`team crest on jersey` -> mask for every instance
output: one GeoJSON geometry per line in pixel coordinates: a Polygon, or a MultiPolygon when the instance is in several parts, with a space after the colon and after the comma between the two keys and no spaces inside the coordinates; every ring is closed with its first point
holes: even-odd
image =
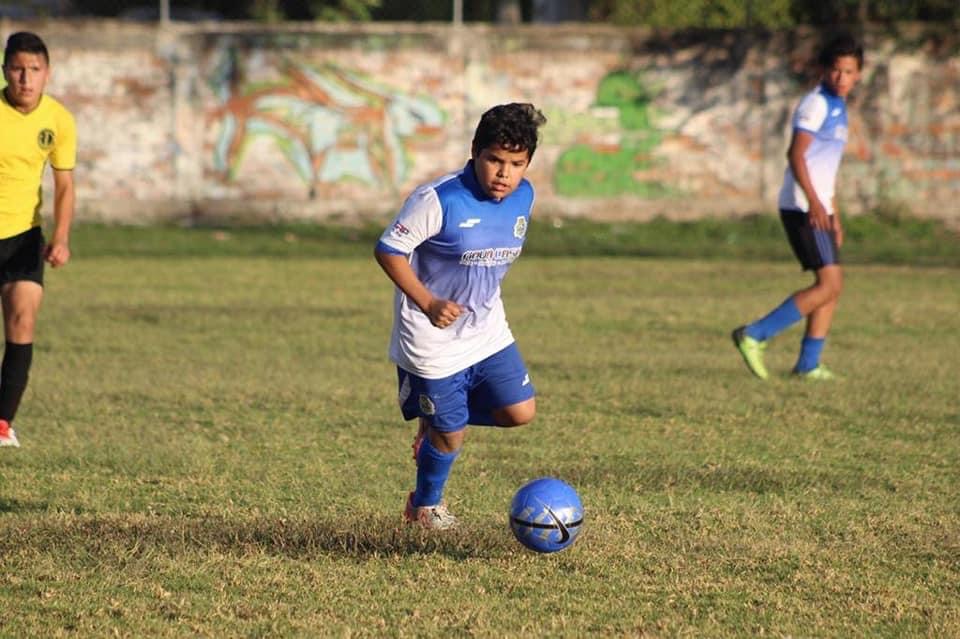
{"type": "Polygon", "coordinates": [[[425,394],[419,394],[419,404],[421,412],[425,415],[434,415],[436,412],[436,408],[434,402],[425,394]]]}
{"type": "Polygon", "coordinates": [[[51,129],[45,128],[39,132],[37,139],[38,145],[44,151],[50,150],[53,146],[55,139],[55,134],[51,129]]]}
{"type": "Polygon", "coordinates": [[[513,231],[514,236],[519,239],[524,238],[527,230],[527,222],[525,216],[517,216],[515,224],[513,231]]]}

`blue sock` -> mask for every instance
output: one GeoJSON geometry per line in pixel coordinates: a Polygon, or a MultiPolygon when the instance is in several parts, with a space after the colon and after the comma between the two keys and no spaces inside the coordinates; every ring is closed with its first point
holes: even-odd
{"type": "Polygon", "coordinates": [[[459,454],[459,450],[449,453],[441,452],[435,448],[427,436],[422,443],[417,460],[418,465],[416,487],[412,501],[414,507],[439,505],[442,500],[443,490],[453,464],[459,454]]]}
{"type": "Polygon", "coordinates": [[[761,319],[747,326],[745,331],[748,336],[759,341],[765,341],[775,336],[803,318],[792,296],[761,319]]]}
{"type": "Polygon", "coordinates": [[[800,355],[794,370],[800,373],[804,373],[814,369],[819,365],[819,359],[825,343],[825,338],[814,338],[806,336],[802,339],[800,355]]]}

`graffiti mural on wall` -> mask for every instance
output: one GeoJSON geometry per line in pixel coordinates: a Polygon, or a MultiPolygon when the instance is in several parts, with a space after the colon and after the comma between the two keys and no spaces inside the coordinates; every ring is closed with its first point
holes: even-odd
{"type": "MultiPolygon", "coordinates": [[[[656,173],[657,162],[651,153],[663,140],[663,132],[654,125],[650,103],[653,97],[634,73],[620,69],[609,74],[600,81],[597,90],[596,106],[617,113],[617,139],[612,142],[576,144],[566,149],[558,159],[555,172],[555,182],[558,194],[567,196],[606,197],[628,195],[651,198],[673,195],[674,191],[656,173]]],[[[602,130],[602,126],[597,123],[586,123],[592,130],[602,130]]]]}
{"type": "Polygon", "coordinates": [[[233,55],[227,50],[216,67],[209,83],[222,104],[208,116],[218,131],[213,150],[213,167],[225,182],[233,181],[248,158],[245,152],[255,138],[264,137],[271,141],[307,187],[310,198],[314,197],[320,184],[352,180],[376,189],[395,189],[406,179],[411,167],[409,145],[412,138],[439,134],[446,117],[434,100],[385,87],[358,73],[331,64],[315,67],[284,59],[280,70],[281,80],[267,84],[239,83],[233,55]]]}

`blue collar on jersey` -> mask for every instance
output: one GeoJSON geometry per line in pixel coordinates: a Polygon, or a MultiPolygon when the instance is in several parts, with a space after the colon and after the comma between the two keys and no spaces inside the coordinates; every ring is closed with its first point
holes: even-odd
{"type": "Polygon", "coordinates": [[[827,84],[826,82],[820,82],[820,86],[824,93],[836,98],[840,98],[827,84]]]}
{"type": "Polygon", "coordinates": [[[466,188],[479,200],[485,201],[489,200],[493,200],[483,189],[477,179],[474,167],[474,162],[470,158],[461,173],[461,181],[466,188]]]}

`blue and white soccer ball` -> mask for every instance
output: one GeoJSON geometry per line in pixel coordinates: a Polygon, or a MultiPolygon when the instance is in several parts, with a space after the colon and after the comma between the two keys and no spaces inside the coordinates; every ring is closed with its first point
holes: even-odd
{"type": "Polygon", "coordinates": [[[518,541],[529,549],[542,553],[550,553],[562,550],[573,544],[579,534],[583,521],[583,508],[577,492],[569,485],[558,479],[550,477],[543,477],[532,481],[521,487],[514,496],[510,509],[510,527],[518,541]]]}

